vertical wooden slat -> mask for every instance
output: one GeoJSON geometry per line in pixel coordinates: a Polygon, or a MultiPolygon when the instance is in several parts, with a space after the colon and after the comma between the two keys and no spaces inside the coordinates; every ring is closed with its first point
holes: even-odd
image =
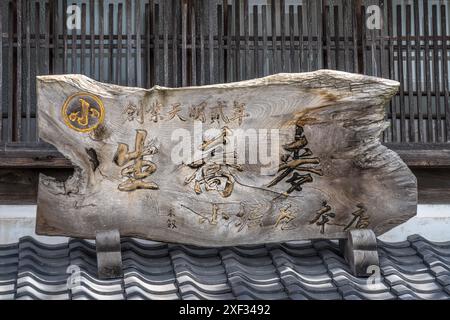
{"type": "MultiPolygon", "coordinates": [[[[380,50],[379,55],[380,60],[379,63],[381,71],[381,77],[385,78],[389,78],[389,68],[387,51],[386,46],[386,40],[388,36],[386,23],[388,19],[387,18],[387,12],[385,2],[385,0],[379,0],[379,4],[382,16],[382,28],[380,31],[380,36],[379,40],[380,50]]],[[[383,142],[390,142],[389,137],[389,129],[387,129],[383,132],[382,139],[383,142]]],[[[388,122],[389,120],[389,107],[390,106],[386,105],[385,112],[385,121],[388,122]]],[[[344,26],[345,28],[345,21],[344,26]]]]}
{"type": "Polygon", "coordinates": [[[349,38],[349,31],[351,27],[351,19],[347,18],[349,17],[349,0],[343,0],[342,18],[343,22],[343,26],[344,48],[344,70],[348,72],[352,71],[350,70],[350,64],[351,66],[349,49],[350,49],[349,41],[348,36],[349,38]]]}
{"type": "Polygon", "coordinates": [[[307,70],[305,71],[311,71],[313,67],[314,56],[312,47],[313,41],[313,17],[314,15],[312,11],[312,4],[313,0],[306,0],[306,6],[307,24],[307,28],[306,32],[308,36],[307,57],[307,70]]]}
{"type": "Polygon", "coordinates": [[[363,74],[367,74],[370,69],[369,60],[367,57],[367,31],[365,21],[365,9],[366,9],[364,5],[362,5],[361,8],[359,17],[358,22],[359,20],[360,39],[361,43],[359,55],[359,73],[363,74]]]}
{"type": "Polygon", "coordinates": [[[439,42],[438,27],[438,20],[437,5],[432,5],[432,21],[433,25],[432,29],[433,43],[433,60],[434,90],[435,101],[436,117],[435,129],[436,135],[436,142],[443,142],[443,134],[441,124],[441,116],[440,81],[439,54],[439,47],[438,40],[439,42]]]}
{"type": "Polygon", "coordinates": [[[316,54],[317,60],[317,69],[319,69],[323,68],[324,64],[323,57],[323,0],[316,0],[316,5],[317,27],[317,56],[316,54]]]}
{"type": "Polygon", "coordinates": [[[17,61],[16,72],[16,98],[15,107],[16,111],[15,122],[15,141],[22,141],[22,74],[23,70],[22,61],[22,8],[22,0],[18,0],[16,3],[17,15],[16,20],[17,25],[16,26],[17,29],[16,33],[17,41],[16,57],[17,61]]]}
{"type": "Polygon", "coordinates": [[[416,87],[417,99],[416,99],[418,118],[418,142],[425,142],[424,129],[422,110],[422,74],[421,53],[420,24],[419,5],[419,1],[414,1],[414,13],[415,47],[415,61],[416,83],[416,87]]]}
{"type": "MultiPolygon", "coordinates": [[[[387,11],[388,21],[388,31],[389,37],[388,35],[389,55],[389,62],[390,78],[395,79],[394,43],[394,35],[393,30],[394,26],[393,15],[393,3],[388,3],[387,11]]],[[[392,142],[398,142],[397,127],[396,106],[397,106],[395,102],[397,98],[395,98],[390,101],[391,132],[392,142]]]]}
{"type": "Polygon", "coordinates": [[[288,72],[294,72],[298,69],[297,68],[295,64],[296,59],[295,58],[295,35],[294,31],[295,27],[294,28],[295,23],[294,20],[294,6],[290,5],[288,9],[289,13],[289,32],[290,52],[290,60],[288,72]]]}
{"type": "Polygon", "coordinates": [[[271,27],[272,47],[272,73],[276,73],[279,71],[276,56],[277,58],[277,44],[276,17],[276,6],[275,8],[276,3],[275,0],[271,0],[271,27]]]}
{"type": "MultiPolygon", "coordinates": [[[[13,116],[14,111],[13,107],[14,101],[14,90],[13,85],[15,81],[14,77],[15,73],[10,71],[8,77],[7,76],[8,82],[8,107],[7,124],[8,122],[7,134],[8,138],[7,139],[8,142],[12,142],[14,134],[14,114],[13,116]]],[[[14,48],[14,28],[15,30],[14,21],[15,16],[14,11],[14,6],[13,2],[9,2],[8,11],[8,18],[9,16],[8,27],[8,61],[7,63],[9,67],[8,70],[11,70],[11,66],[14,69],[13,61],[14,57],[13,46],[14,48]]]]}
{"type": "MultiPolygon", "coordinates": [[[[358,59],[359,55],[359,48],[358,43],[359,39],[358,26],[358,14],[361,3],[359,0],[352,0],[353,2],[352,8],[353,7],[354,8],[351,15],[352,19],[352,28],[353,50],[353,72],[358,74],[359,70],[359,63],[358,59]]],[[[389,26],[392,26],[392,20],[391,18],[391,23],[388,23],[389,26]]]]}
{"type": "Polygon", "coordinates": [[[109,68],[108,72],[109,74],[108,79],[110,83],[114,83],[114,4],[109,4],[108,7],[108,43],[109,47],[108,54],[109,64],[109,68]]]}
{"type": "Polygon", "coordinates": [[[249,53],[249,13],[248,0],[244,0],[244,52],[244,63],[242,67],[244,72],[244,79],[249,79],[250,77],[250,72],[249,68],[250,64],[248,63],[249,53]]]}
{"type": "Polygon", "coordinates": [[[282,72],[286,72],[286,49],[285,28],[285,4],[284,0],[279,0],[280,6],[280,28],[281,48],[281,53],[280,51],[281,57],[281,61],[280,59],[281,65],[281,70],[282,72]]]}
{"type": "Polygon", "coordinates": [[[253,54],[254,52],[253,59],[253,73],[254,77],[260,77],[261,75],[261,69],[259,61],[259,46],[258,17],[258,6],[254,4],[253,9],[253,40],[254,49],[253,54]]]}
{"type": "Polygon", "coordinates": [[[186,0],[182,0],[181,2],[181,6],[182,16],[181,15],[182,22],[182,26],[181,30],[182,36],[182,48],[181,52],[182,58],[182,64],[181,68],[182,74],[182,87],[187,86],[187,77],[188,73],[187,58],[187,10],[188,10],[187,6],[187,2],[186,0]]]}
{"type": "MultiPolygon", "coordinates": [[[[169,43],[168,24],[169,20],[170,22],[169,16],[168,3],[167,1],[163,1],[160,5],[162,6],[162,10],[164,19],[163,28],[163,61],[164,61],[163,65],[163,69],[164,85],[167,86],[169,85],[169,43]]],[[[153,4],[151,6],[153,9],[153,4]]],[[[153,0],[150,2],[153,3],[153,0]]]]}
{"type": "Polygon", "coordinates": [[[117,41],[116,62],[116,84],[122,84],[121,73],[122,75],[122,49],[123,43],[122,45],[123,39],[123,4],[119,2],[118,6],[117,17],[117,41]]]}
{"type": "Polygon", "coordinates": [[[267,12],[266,5],[262,5],[262,17],[261,22],[262,26],[263,42],[262,58],[263,66],[263,74],[265,77],[268,73],[267,62],[267,26],[267,12]]]}
{"type": "MultiPolygon", "coordinates": [[[[77,29],[73,27],[71,37],[71,71],[73,74],[77,73],[77,47],[77,29]]],[[[39,28],[40,23],[36,21],[36,28],[39,28]]],[[[36,10],[40,10],[38,8],[38,1],[36,4],[36,10]]],[[[75,4],[77,3],[72,3],[73,6],[77,5],[75,4]]],[[[37,17],[39,17],[39,14],[37,14],[37,17]]]]}
{"type": "Polygon", "coordinates": [[[236,75],[233,73],[232,52],[233,45],[232,36],[232,26],[233,18],[232,11],[233,13],[232,6],[233,5],[228,5],[227,16],[228,21],[227,26],[227,56],[227,65],[229,69],[227,72],[228,76],[227,82],[228,81],[229,82],[233,81],[233,77],[236,75]]]}
{"type": "Polygon", "coordinates": [[[430,63],[430,52],[429,43],[430,39],[429,37],[430,33],[429,26],[429,19],[428,0],[423,0],[423,9],[424,31],[424,38],[425,44],[424,48],[425,52],[424,55],[425,77],[425,85],[427,93],[427,142],[433,142],[433,116],[432,107],[431,86],[430,63]]]}
{"type": "Polygon", "coordinates": [[[409,122],[409,142],[415,142],[416,136],[415,118],[415,114],[413,106],[413,85],[412,81],[413,77],[412,70],[412,64],[411,57],[412,53],[411,46],[412,39],[411,35],[412,31],[411,24],[411,16],[412,14],[411,9],[411,5],[406,5],[406,55],[407,73],[406,73],[408,92],[408,100],[409,122]]]}
{"type": "Polygon", "coordinates": [[[197,85],[197,74],[196,53],[196,6],[194,1],[191,6],[190,14],[191,30],[191,82],[192,80],[191,85],[197,85]]]}
{"type": "Polygon", "coordinates": [[[58,23],[59,19],[59,1],[51,1],[50,3],[51,7],[50,14],[51,14],[52,22],[52,26],[50,34],[52,35],[52,43],[53,47],[51,51],[51,73],[54,74],[59,73],[58,69],[57,68],[58,61],[59,41],[58,23]]]}
{"type": "MultiPolygon", "coordinates": [[[[223,54],[223,77],[224,81],[222,82],[228,82],[229,76],[228,70],[229,66],[229,60],[228,55],[229,57],[228,46],[229,39],[228,26],[228,1],[226,0],[222,0],[223,22],[223,32],[224,42],[223,47],[224,45],[223,54]]],[[[201,19],[198,20],[201,22],[201,19]]],[[[199,29],[202,30],[202,28],[199,29]]]]}
{"type": "Polygon", "coordinates": [[[205,64],[205,39],[204,34],[205,24],[204,26],[205,16],[204,3],[201,2],[198,9],[199,9],[199,22],[200,30],[199,28],[200,43],[199,41],[200,49],[200,84],[203,85],[205,84],[206,73],[205,64]]]}
{"type": "MultiPolygon", "coordinates": [[[[159,4],[155,3],[154,10],[153,9],[154,15],[153,19],[154,25],[154,40],[155,38],[154,47],[154,56],[153,54],[154,62],[154,66],[155,78],[154,82],[157,86],[161,84],[160,75],[160,26],[160,16],[159,18],[160,9],[159,4]]],[[[175,59],[176,63],[177,59],[175,59]]],[[[178,66],[177,63],[176,66],[178,66]]]]}
{"type": "Polygon", "coordinates": [[[4,91],[3,82],[3,66],[4,62],[3,49],[3,22],[5,18],[4,15],[3,11],[4,10],[0,11],[0,141],[3,141],[3,97],[5,93],[2,91],[4,91]]]}
{"type": "MultiPolygon", "coordinates": [[[[25,108],[26,112],[25,139],[27,142],[31,142],[31,80],[31,43],[30,45],[31,37],[31,30],[30,26],[31,22],[31,1],[26,1],[24,9],[25,37],[25,58],[26,62],[25,83],[25,91],[24,96],[26,100],[25,108]]],[[[2,60],[0,56],[0,63],[2,63],[2,60]]],[[[1,36],[1,29],[0,34],[1,36]]],[[[1,71],[0,76],[1,78],[1,71]]],[[[1,125],[0,130],[1,132],[1,125]]],[[[1,19],[0,22],[1,25],[1,19]]],[[[1,91],[0,94],[1,97],[1,91]]],[[[1,113],[1,107],[0,110],[1,113]]]]}
{"type": "Polygon", "coordinates": [[[14,132],[15,130],[14,141],[21,141],[22,136],[21,132],[22,124],[22,74],[23,70],[22,61],[22,6],[22,0],[18,0],[16,3],[16,36],[17,40],[16,45],[16,66],[15,99],[15,115],[14,119],[15,121],[15,125],[14,132]]]}
{"type": "Polygon", "coordinates": [[[130,65],[133,63],[132,52],[132,43],[133,45],[132,36],[132,4],[131,0],[126,0],[126,56],[126,82],[128,86],[132,86],[132,80],[135,68],[130,65]]]}
{"type": "Polygon", "coordinates": [[[304,44],[303,39],[304,35],[303,30],[303,6],[298,5],[300,6],[297,6],[297,10],[298,18],[297,16],[298,22],[298,30],[299,44],[298,65],[298,71],[301,72],[304,70],[303,65],[303,61],[304,61],[303,57],[304,53],[304,47],[303,49],[304,44]]]}
{"type": "Polygon", "coordinates": [[[240,13],[240,2],[239,0],[235,0],[234,3],[235,12],[234,16],[235,26],[235,79],[233,80],[237,81],[241,80],[241,76],[240,49],[240,37],[241,39],[240,22],[241,18],[240,13]]]}
{"type": "Polygon", "coordinates": [[[445,142],[450,142],[450,113],[449,92],[449,88],[448,84],[449,80],[448,63],[447,33],[447,20],[448,16],[446,14],[446,6],[442,3],[440,7],[441,13],[441,21],[442,55],[442,70],[443,74],[442,78],[442,82],[444,94],[445,118],[445,142]]]}
{"type": "Polygon", "coordinates": [[[178,87],[178,23],[179,19],[177,7],[177,0],[173,0],[172,3],[172,12],[173,22],[172,26],[173,28],[172,33],[173,41],[172,45],[173,71],[173,85],[174,87],[178,87]]]}
{"type": "Polygon", "coordinates": [[[45,42],[44,48],[45,46],[44,63],[44,71],[46,75],[51,73],[50,72],[50,41],[51,35],[50,37],[51,22],[50,5],[47,1],[44,6],[45,12],[44,10],[45,23],[44,44],[45,42]]]}
{"type": "Polygon", "coordinates": [[[86,25],[87,19],[86,14],[87,16],[87,10],[86,5],[84,2],[82,5],[82,9],[81,30],[81,49],[80,60],[81,74],[85,74],[85,61],[86,41],[86,25]]]}
{"type": "Polygon", "coordinates": [[[217,9],[218,33],[218,67],[219,79],[220,83],[224,83],[225,82],[225,78],[224,74],[226,67],[226,65],[224,59],[223,37],[224,26],[223,23],[223,9],[222,11],[223,6],[222,5],[218,5],[217,9]]]}
{"type": "Polygon", "coordinates": [[[330,25],[332,20],[331,17],[331,12],[332,0],[324,0],[325,9],[324,12],[325,18],[324,16],[325,26],[325,32],[326,36],[325,37],[326,41],[325,50],[325,68],[331,69],[332,68],[331,61],[331,27],[330,25]]]}
{"type": "Polygon", "coordinates": [[[335,48],[335,69],[337,70],[341,69],[339,67],[339,63],[340,43],[340,36],[339,17],[339,9],[338,5],[336,5],[333,10],[334,26],[334,34],[335,42],[334,40],[335,48]]]}
{"type": "Polygon", "coordinates": [[[89,30],[90,36],[90,67],[90,76],[94,78],[96,74],[96,71],[95,66],[96,68],[95,59],[95,2],[96,1],[92,0],[90,1],[89,10],[89,14],[90,26],[89,30]]]}
{"type": "Polygon", "coordinates": [[[80,62],[81,74],[85,74],[86,46],[86,5],[84,2],[81,6],[81,45],[80,62]]]}
{"type": "Polygon", "coordinates": [[[403,33],[402,7],[402,6],[397,4],[397,46],[398,68],[399,80],[401,84],[400,89],[400,132],[401,142],[406,142],[406,129],[405,108],[404,90],[404,86],[403,57],[403,45],[402,41],[403,33]]]}
{"type": "Polygon", "coordinates": [[[99,8],[98,6],[99,14],[99,81],[102,82],[104,81],[104,0],[99,0],[98,2],[99,8]]]}
{"type": "MultiPolygon", "coordinates": [[[[153,85],[153,78],[154,80],[153,73],[154,67],[152,61],[153,56],[152,55],[152,40],[154,39],[153,34],[153,16],[154,4],[153,0],[150,0],[148,4],[146,4],[146,50],[147,82],[147,88],[151,88],[153,85]]],[[[167,15],[165,11],[165,1],[163,1],[163,15],[164,19],[167,19],[167,15]]],[[[164,70],[164,74],[168,76],[168,72],[167,70],[168,66],[165,62],[163,66],[164,70]]],[[[164,80],[164,85],[168,87],[168,80],[166,83],[166,77],[164,80]]],[[[164,23],[163,26],[167,26],[164,23]]],[[[166,52],[163,53],[166,54],[166,52]]]]}
{"type": "Polygon", "coordinates": [[[208,5],[207,7],[208,11],[208,46],[209,68],[209,84],[215,83],[214,74],[214,27],[213,16],[214,18],[213,6],[211,5],[212,1],[207,1],[208,5]]]}
{"type": "Polygon", "coordinates": [[[135,3],[135,25],[136,47],[136,55],[135,74],[136,82],[135,82],[138,87],[143,87],[142,78],[142,50],[141,27],[141,5],[140,0],[136,0],[135,3]]]}
{"type": "Polygon", "coordinates": [[[67,17],[67,0],[63,0],[62,11],[63,20],[62,24],[63,42],[63,58],[62,64],[63,62],[63,68],[62,66],[63,73],[68,73],[67,61],[68,59],[68,43],[67,24],[66,25],[67,17]]]}
{"type": "MultiPolygon", "coordinates": [[[[35,76],[41,75],[40,74],[39,66],[40,58],[40,27],[41,25],[40,20],[41,22],[40,15],[40,3],[36,2],[34,7],[35,13],[35,26],[34,24],[35,32],[35,37],[34,41],[35,49],[34,67],[35,71],[35,76]]],[[[40,139],[39,138],[39,126],[37,125],[39,120],[39,114],[37,108],[35,108],[35,139],[37,143],[40,139]]]]}

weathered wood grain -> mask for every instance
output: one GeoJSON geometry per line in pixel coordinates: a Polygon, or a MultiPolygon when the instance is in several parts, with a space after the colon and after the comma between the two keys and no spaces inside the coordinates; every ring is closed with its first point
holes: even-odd
{"type": "Polygon", "coordinates": [[[215,246],[320,238],[345,238],[348,230],[370,228],[378,235],[416,215],[417,197],[416,179],[397,154],[380,144],[380,135],[387,125],[384,119],[384,106],[397,91],[399,84],[394,81],[335,71],[323,70],[304,74],[279,74],[263,78],[234,83],[173,89],[156,86],[149,90],[104,84],[79,75],[43,76],[38,78],[38,101],[40,137],[54,146],[75,165],[74,175],[65,182],[41,174],[38,195],[37,234],[94,238],[97,232],[116,229],[124,236],[133,236],[157,240],[215,246]],[[173,161],[181,141],[190,136],[202,156],[181,163],[173,161]],[[247,134],[246,154],[229,146],[238,133],[241,138],[247,134]],[[273,148],[272,163],[268,164],[261,155],[273,148]],[[264,129],[279,135],[279,146],[274,137],[268,137],[264,129]],[[201,122],[203,131],[194,130],[201,122]],[[217,132],[205,132],[213,127],[217,132]],[[249,161],[258,154],[256,162],[249,161]]]}

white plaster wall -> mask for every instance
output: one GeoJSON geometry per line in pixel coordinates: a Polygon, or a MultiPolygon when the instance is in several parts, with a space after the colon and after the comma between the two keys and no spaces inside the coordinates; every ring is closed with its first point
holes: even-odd
{"type": "MultiPolygon", "coordinates": [[[[418,205],[418,215],[405,223],[380,236],[380,240],[392,242],[403,241],[410,235],[418,234],[432,241],[450,241],[450,205],[418,205]]],[[[35,225],[36,205],[0,205],[0,244],[5,244],[17,242],[20,237],[27,236],[32,236],[46,243],[56,243],[60,242],[65,238],[59,237],[49,237],[37,236],[35,233],[35,225]]]]}

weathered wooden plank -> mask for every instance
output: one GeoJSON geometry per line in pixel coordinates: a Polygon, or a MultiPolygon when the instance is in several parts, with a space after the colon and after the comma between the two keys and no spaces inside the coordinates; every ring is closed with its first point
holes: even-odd
{"type": "MultiPolygon", "coordinates": [[[[4,169],[0,169],[0,205],[22,205],[26,204],[37,205],[37,193],[38,189],[39,173],[55,177],[60,181],[64,181],[74,173],[70,168],[49,169],[35,168],[30,169],[29,167],[16,169],[12,168],[4,169]]],[[[417,179],[418,191],[418,204],[446,204],[450,202],[450,168],[435,168],[431,169],[413,168],[411,170],[417,179]]]]}
{"type": "Polygon", "coordinates": [[[118,229],[122,235],[202,245],[217,246],[284,241],[294,239],[319,238],[344,238],[348,229],[371,228],[379,235],[415,215],[417,198],[416,179],[396,154],[381,145],[379,138],[385,127],[383,106],[398,90],[399,82],[327,70],[312,73],[275,75],[264,78],[230,84],[174,89],[158,87],[148,90],[107,85],[79,75],[45,76],[38,80],[41,138],[54,146],[72,161],[75,167],[73,176],[62,182],[45,175],[40,176],[38,203],[37,233],[92,238],[100,230],[118,229]],[[79,113],[90,107],[87,120],[79,113]],[[238,151],[241,138],[249,141],[238,151]],[[256,150],[267,150],[261,158],[256,150]]]}

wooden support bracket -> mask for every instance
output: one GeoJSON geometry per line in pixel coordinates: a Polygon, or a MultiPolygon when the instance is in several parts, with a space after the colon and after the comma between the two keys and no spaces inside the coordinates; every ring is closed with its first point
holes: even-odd
{"type": "Polygon", "coordinates": [[[118,230],[110,230],[108,231],[102,231],[96,233],[96,249],[97,257],[98,275],[100,279],[107,279],[118,278],[123,276],[122,264],[121,249],[120,238],[120,234],[118,230]]]}
{"type": "Polygon", "coordinates": [[[372,274],[371,270],[375,267],[379,268],[379,260],[377,248],[377,240],[374,232],[370,229],[356,229],[348,231],[348,238],[340,241],[341,250],[343,250],[344,256],[349,265],[354,276],[361,277],[367,277],[372,274]]]}

